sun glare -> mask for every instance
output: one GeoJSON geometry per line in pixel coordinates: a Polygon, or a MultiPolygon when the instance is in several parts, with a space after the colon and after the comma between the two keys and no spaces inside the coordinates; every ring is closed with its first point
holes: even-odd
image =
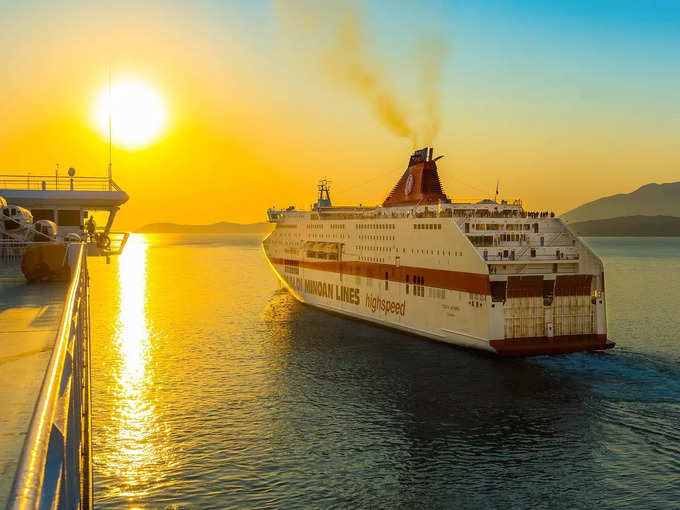
{"type": "Polygon", "coordinates": [[[129,148],[139,148],[147,146],[156,140],[163,132],[166,126],[167,118],[166,109],[161,95],[149,84],[136,78],[129,77],[113,81],[110,87],[105,87],[97,96],[94,107],[94,121],[99,132],[108,139],[109,133],[109,118],[111,129],[111,137],[114,144],[129,148]]]}

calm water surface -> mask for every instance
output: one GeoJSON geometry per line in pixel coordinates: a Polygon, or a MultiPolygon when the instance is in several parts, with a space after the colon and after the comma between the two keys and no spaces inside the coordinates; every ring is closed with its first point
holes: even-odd
{"type": "Polygon", "coordinates": [[[300,305],[279,288],[260,250],[259,238],[250,236],[133,236],[123,256],[106,265],[103,260],[90,259],[93,337],[95,487],[97,508],[377,508],[499,508],[512,507],[591,508],[677,508],[680,493],[680,239],[592,238],[587,241],[605,260],[610,337],[618,343],[617,349],[604,353],[503,360],[337,317],[300,305]]]}

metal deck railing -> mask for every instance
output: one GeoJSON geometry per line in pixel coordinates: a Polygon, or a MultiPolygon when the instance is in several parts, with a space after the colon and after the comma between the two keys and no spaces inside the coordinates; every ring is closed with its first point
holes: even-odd
{"type": "Polygon", "coordinates": [[[123,190],[111,179],[107,177],[67,176],[61,177],[53,175],[49,176],[41,175],[6,175],[0,175],[0,189],[17,190],[68,191],[115,191],[119,192],[123,190]]]}
{"type": "Polygon", "coordinates": [[[69,287],[57,336],[24,444],[7,506],[9,510],[40,509],[91,509],[92,504],[90,361],[89,286],[86,255],[84,245],[74,245],[70,248],[77,250],[72,280],[69,287]]]}

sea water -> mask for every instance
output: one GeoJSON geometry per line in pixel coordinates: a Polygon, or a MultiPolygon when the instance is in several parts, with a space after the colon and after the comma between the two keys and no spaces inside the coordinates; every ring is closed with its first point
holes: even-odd
{"type": "Polygon", "coordinates": [[[591,238],[586,240],[605,262],[609,336],[618,346],[609,352],[504,360],[340,317],[299,304],[279,286],[263,256],[259,236],[218,236],[134,235],[124,254],[107,265],[102,259],[90,259],[95,500],[97,508],[537,508],[671,508],[680,500],[680,238],[591,238]]]}

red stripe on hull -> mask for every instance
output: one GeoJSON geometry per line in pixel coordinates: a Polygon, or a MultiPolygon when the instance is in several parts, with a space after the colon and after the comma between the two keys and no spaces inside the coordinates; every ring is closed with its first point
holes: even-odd
{"type": "MultiPolygon", "coordinates": [[[[394,265],[367,262],[351,261],[318,261],[299,260],[299,266],[310,269],[343,274],[349,276],[360,276],[384,280],[387,272],[389,281],[406,283],[406,275],[410,275],[410,283],[413,283],[413,276],[417,275],[424,278],[424,286],[481,294],[490,295],[490,285],[488,275],[484,274],[424,268],[408,266],[395,267],[394,265]]],[[[273,257],[269,260],[274,264],[283,265],[285,259],[273,257]]]]}
{"type": "Polygon", "coordinates": [[[516,338],[496,340],[491,340],[489,343],[496,351],[499,356],[507,357],[541,355],[546,355],[563,354],[575,352],[602,350],[613,348],[616,344],[607,340],[606,335],[571,335],[571,336],[516,338]]]}

